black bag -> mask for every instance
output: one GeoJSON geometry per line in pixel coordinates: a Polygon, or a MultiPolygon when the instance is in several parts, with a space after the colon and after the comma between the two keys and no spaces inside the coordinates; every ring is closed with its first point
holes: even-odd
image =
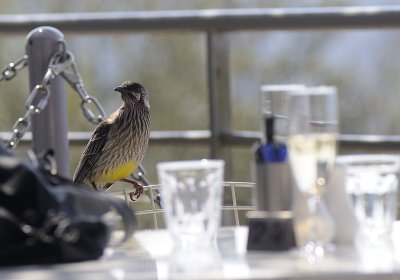
{"type": "Polygon", "coordinates": [[[6,152],[0,145],[0,265],[43,264],[72,262],[96,259],[101,256],[110,239],[111,234],[115,226],[115,212],[121,214],[125,232],[124,241],[131,236],[136,227],[136,220],[133,212],[124,201],[103,192],[89,190],[66,179],[53,174],[49,170],[36,167],[31,162],[24,162],[6,152]]]}

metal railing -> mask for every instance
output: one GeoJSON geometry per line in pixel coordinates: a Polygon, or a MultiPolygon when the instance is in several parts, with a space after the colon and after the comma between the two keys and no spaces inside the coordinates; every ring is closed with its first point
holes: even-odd
{"type": "MultiPolygon", "coordinates": [[[[151,228],[156,229],[161,228],[164,223],[162,213],[165,211],[154,202],[161,185],[150,185],[144,187],[145,192],[148,193],[148,202],[144,203],[147,206],[143,209],[139,209],[135,207],[139,202],[137,201],[133,202],[130,198],[129,194],[132,190],[132,188],[115,189],[112,188],[107,191],[116,196],[123,198],[126,203],[135,210],[135,215],[140,219],[141,216],[146,216],[147,220],[151,220],[152,222],[151,226],[141,225],[139,220],[139,225],[142,228],[151,228]],[[160,226],[160,220],[162,221],[160,226]]],[[[223,184],[224,192],[226,191],[231,200],[220,207],[224,214],[232,214],[233,218],[232,225],[238,226],[246,222],[240,218],[240,213],[246,214],[249,211],[255,210],[255,206],[250,203],[241,204],[238,202],[237,195],[239,189],[248,189],[252,190],[255,186],[255,183],[245,182],[234,182],[230,181],[223,184]]],[[[251,198],[246,201],[251,202],[251,198]]]]}
{"type": "Polygon", "coordinates": [[[400,27],[400,6],[363,6],[359,7],[334,7],[312,8],[285,8],[263,9],[211,9],[195,10],[161,11],[116,12],[98,13],[64,13],[42,14],[4,15],[0,17],[0,33],[26,33],[39,26],[53,26],[65,32],[84,33],[101,32],[99,33],[121,31],[127,32],[150,31],[177,31],[181,30],[192,31],[227,31],[260,30],[291,30],[320,29],[395,28],[400,27]]]}
{"type": "MultiPolygon", "coordinates": [[[[161,11],[153,12],[130,12],[50,14],[0,15],[0,33],[11,34],[21,33],[26,34],[31,30],[40,26],[53,26],[65,33],[72,32],[76,34],[91,33],[132,32],[144,32],[161,31],[166,32],[189,31],[206,33],[208,85],[209,111],[210,119],[209,130],[203,131],[152,131],[150,142],[165,144],[170,143],[199,144],[206,144],[210,146],[210,158],[220,157],[226,160],[226,177],[230,178],[230,152],[228,147],[232,145],[248,145],[260,138],[259,132],[239,131],[233,131],[231,123],[231,107],[229,60],[229,50],[230,44],[228,34],[241,31],[256,30],[272,31],[277,30],[300,30],[365,29],[400,28],[400,6],[362,7],[302,8],[207,10],[161,11]]],[[[358,149],[400,150],[400,136],[379,136],[343,135],[340,139],[340,144],[343,151],[358,149]]],[[[86,143],[90,134],[69,132],[68,137],[72,146],[76,143],[86,143]]],[[[25,135],[23,142],[29,141],[31,136],[25,135]]],[[[7,139],[7,132],[0,135],[7,139]]]]}

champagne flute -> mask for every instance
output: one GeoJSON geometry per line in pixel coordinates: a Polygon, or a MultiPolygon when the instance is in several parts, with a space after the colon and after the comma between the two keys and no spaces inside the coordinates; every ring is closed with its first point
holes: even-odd
{"type": "Polygon", "coordinates": [[[294,179],[300,192],[305,195],[309,211],[308,228],[308,234],[305,246],[302,248],[302,252],[309,262],[314,262],[324,256],[325,252],[325,245],[321,233],[318,217],[318,210],[321,206],[321,198],[334,165],[336,154],[338,122],[338,113],[336,88],[331,86],[322,86],[318,87],[306,87],[289,93],[289,136],[288,140],[289,158],[290,164],[294,179]]]}

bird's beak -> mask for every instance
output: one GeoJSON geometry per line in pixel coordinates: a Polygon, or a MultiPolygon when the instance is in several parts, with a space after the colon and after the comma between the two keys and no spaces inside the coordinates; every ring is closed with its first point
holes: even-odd
{"type": "Polygon", "coordinates": [[[124,88],[120,86],[117,87],[116,88],[115,86],[114,91],[118,92],[123,93],[126,91],[125,88],[124,88]]]}
{"type": "Polygon", "coordinates": [[[132,95],[137,99],[135,100],[139,101],[141,97],[141,94],[136,92],[131,92],[125,88],[121,86],[117,86],[119,87],[114,88],[114,91],[119,92],[122,94],[132,95]]]}

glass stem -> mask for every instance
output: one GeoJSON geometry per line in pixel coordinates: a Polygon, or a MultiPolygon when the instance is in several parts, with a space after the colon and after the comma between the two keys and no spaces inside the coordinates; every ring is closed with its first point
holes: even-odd
{"type": "Polygon", "coordinates": [[[309,219],[309,223],[308,242],[313,242],[315,247],[319,244],[316,244],[320,238],[319,237],[319,220],[318,209],[321,197],[318,195],[314,195],[308,199],[308,203],[309,215],[310,215],[309,219]]]}

